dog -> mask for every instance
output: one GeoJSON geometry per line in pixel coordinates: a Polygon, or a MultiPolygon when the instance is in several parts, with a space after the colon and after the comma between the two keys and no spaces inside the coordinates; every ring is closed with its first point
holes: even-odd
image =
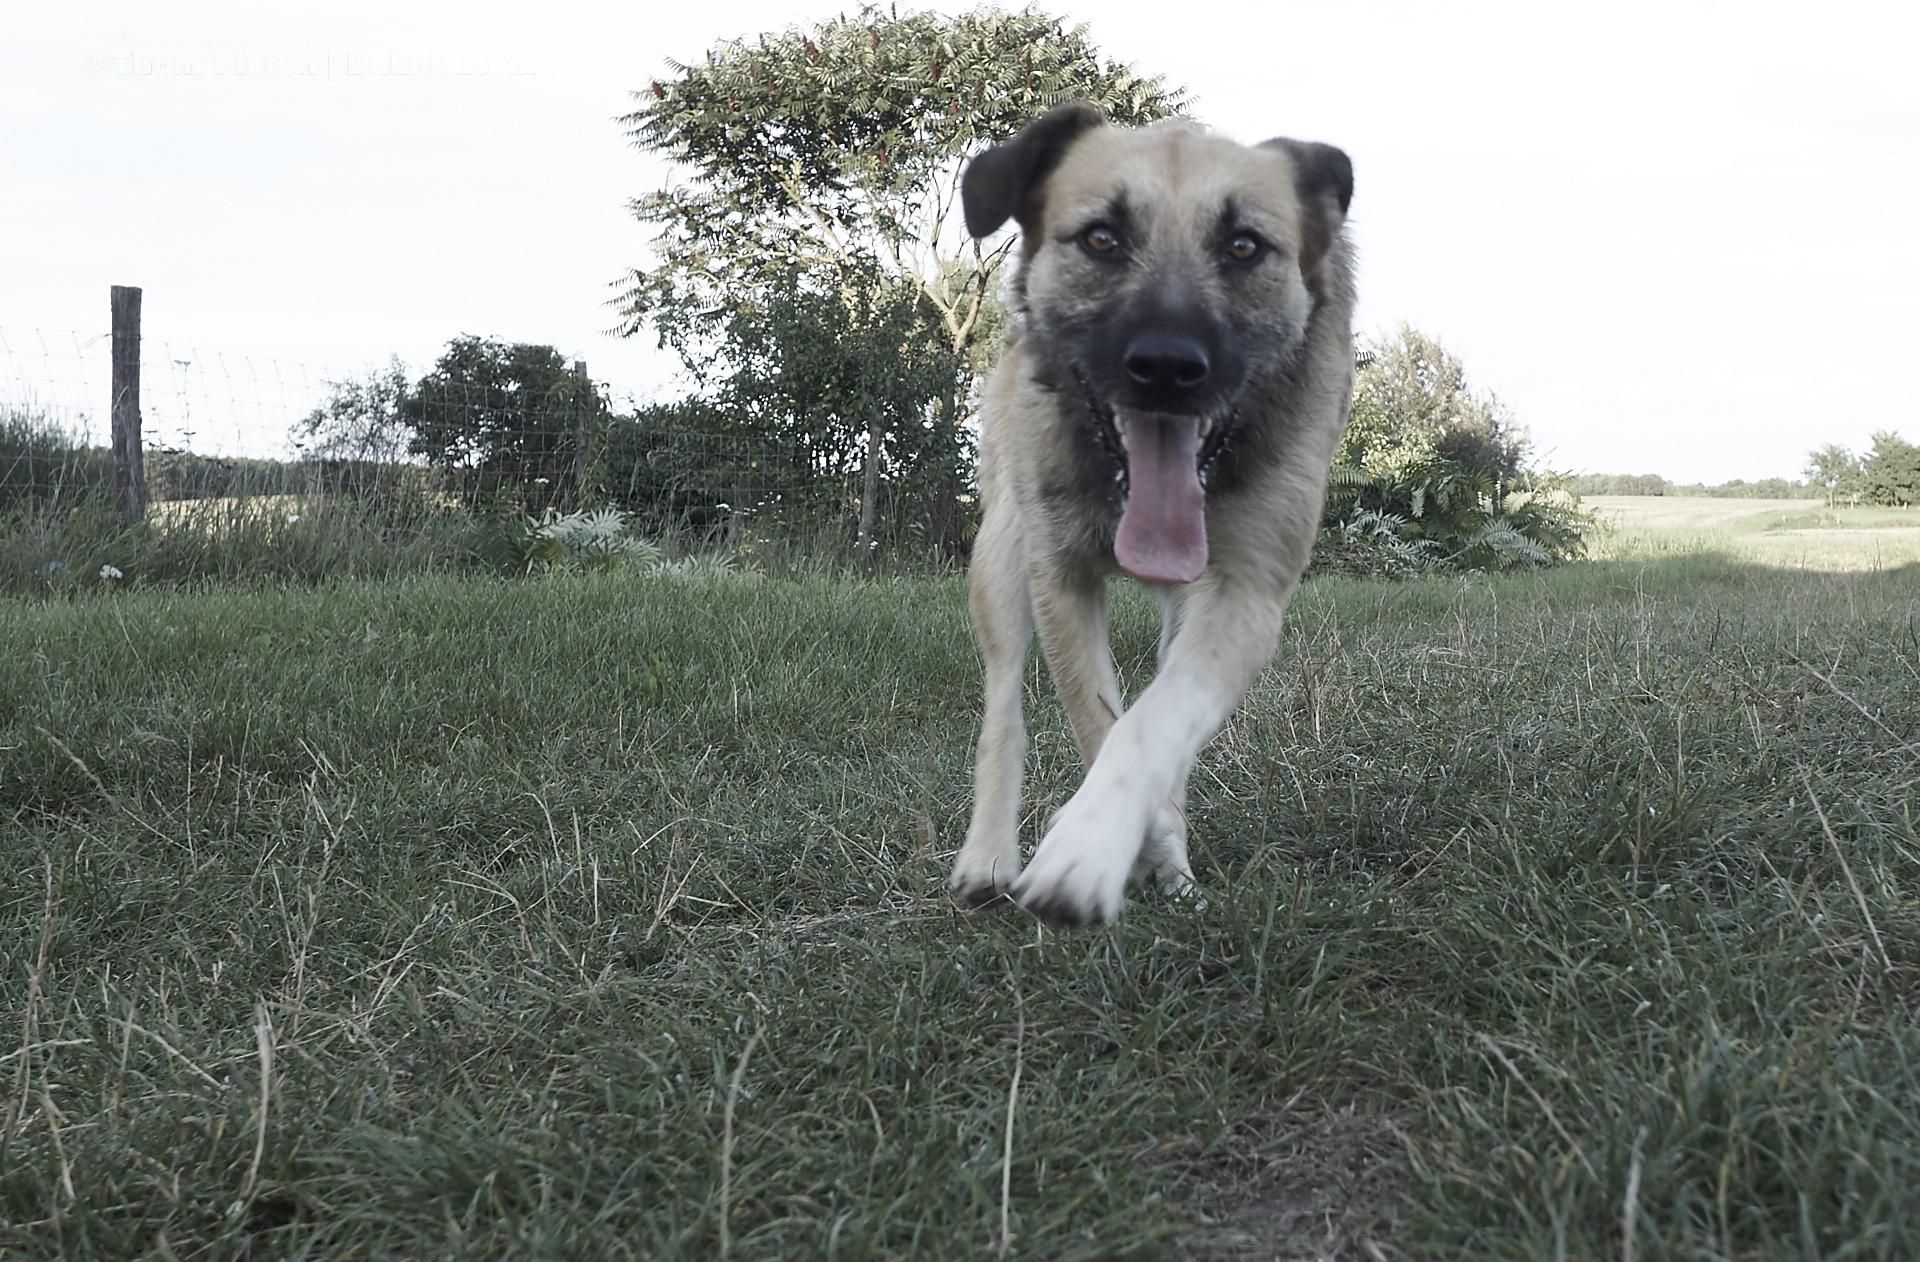
{"type": "Polygon", "coordinates": [[[1199,752],[1231,714],[1276,649],[1284,609],[1315,544],[1329,465],[1347,420],[1353,380],[1351,251],[1343,228],[1352,192],[1352,164],[1339,148],[1281,138],[1247,147],[1180,120],[1134,130],[1111,127],[1093,106],[1069,103],[1042,115],[1011,141],[975,156],[961,176],[965,226],[978,239],[1015,220],[1022,235],[1007,291],[1015,330],[981,397],[981,522],[970,564],[970,608],[984,663],[985,700],[971,821],[949,883],[960,900],[977,906],[1005,895],[1052,924],[1107,922],[1121,912],[1129,879],[1154,879],[1171,893],[1193,889],[1184,808],[1186,783],[1199,752]],[[1026,651],[1036,628],[1087,771],[1022,871],[1019,844],[1025,737],[1020,702],[1026,651]],[[1124,710],[1107,635],[1106,579],[1122,571],[1158,590],[1163,616],[1156,677],[1124,710]]]}

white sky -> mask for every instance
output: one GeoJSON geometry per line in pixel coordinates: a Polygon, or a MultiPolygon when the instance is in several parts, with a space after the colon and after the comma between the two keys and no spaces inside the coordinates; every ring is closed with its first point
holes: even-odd
{"type": "MultiPolygon", "coordinates": [[[[1682,481],[1797,475],[1809,447],[1892,427],[1920,440],[1920,404],[1907,382],[1920,329],[1920,5],[1883,3],[1248,3],[1073,0],[1048,9],[1085,22],[1106,54],[1191,87],[1198,117],[1246,141],[1282,133],[1341,144],[1354,157],[1364,333],[1411,320],[1463,356],[1473,381],[1500,394],[1558,468],[1657,473],[1682,481]]],[[[180,3],[33,5],[11,0],[0,45],[0,318],[16,378],[34,371],[18,329],[106,331],[109,284],[143,286],[147,342],[184,346],[355,370],[400,354],[416,376],[458,332],[555,344],[625,395],[671,397],[675,364],[644,340],[611,338],[613,282],[650,255],[626,201],[665,182],[665,164],[631,149],[614,119],[668,58],[695,59],[718,38],[778,29],[855,7],[757,0],[706,3],[180,3]],[[537,74],[380,77],[349,73],[363,54],[544,62],[537,74]],[[201,76],[142,74],[115,55],[202,60],[201,76]],[[312,63],[315,74],[218,74],[238,60],[312,63]]]]}

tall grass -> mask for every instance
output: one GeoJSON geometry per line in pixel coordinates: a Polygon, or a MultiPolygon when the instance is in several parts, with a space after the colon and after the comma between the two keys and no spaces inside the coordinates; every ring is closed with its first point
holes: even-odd
{"type": "Polygon", "coordinates": [[[123,525],[104,496],[82,501],[62,510],[22,512],[0,523],[0,593],[67,595],[100,588],[213,582],[244,585],[305,584],[450,570],[471,565],[477,527],[472,517],[425,503],[367,501],[290,495],[153,503],[146,521],[123,525]]]}
{"type": "Polygon", "coordinates": [[[341,465],[306,467],[259,461],[220,462],[176,452],[154,453],[146,463],[152,500],[145,520],[127,524],[115,511],[111,454],[35,407],[0,406],[0,595],[70,595],[88,590],[214,582],[265,585],[407,575],[474,565],[480,525],[467,514],[450,511],[418,480],[341,465]]]}
{"type": "Polygon", "coordinates": [[[0,404],[0,518],[25,512],[52,511],[108,494],[112,483],[112,457],[107,450],[86,445],[84,437],[47,410],[30,402],[0,404]]]}
{"type": "MultiPolygon", "coordinates": [[[[961,915],[939,885],[964,826],[978,682],[959,582],[555,574],[520,583],[439,575],[283,590],[142,590],[0,605],[0,1008],[12,1023],[0,1068],[0,1246],[26,1256],[717,1256],[725,1232],[731,1257],[1070,1257],[1767,1258],[1913,1256],[1920,1205],[1916,775],[1920,575],[1793,573],[1692,556],[1396,584],[1317,579],[1298,598],[1279,658],[1196,770],[1190,807],[1204,901],[1139,900],[1114,927],[1055,935],[1014,914],[961,915]]],[[[1031,674],[1031,834],[1078,779],[1070,735],[1040,666],[1031,674]]],[[[1132,587],[1115,588],[1120,674],[1132,690],[1151,672],[1153,611],[1132,587]]]]}

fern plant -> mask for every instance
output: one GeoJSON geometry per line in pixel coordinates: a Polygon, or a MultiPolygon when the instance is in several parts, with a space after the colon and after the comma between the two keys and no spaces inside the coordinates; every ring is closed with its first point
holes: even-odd
{"type": "Polygon", "coordinates": [[[544,570],[568,566],[600,572],[630,564],[650,570],[660,569],[666,560],[658,545],[629,533],[627,517],[615,509],[607,509],[581,510],[540,521],[515,511],[496,512],[487,527],[478,551],[497,571],[510,576],[525,576],[544,570]]]}
{"type": "Polygon", "coordinates": [[[1443,457],[1430,455],[1371,471],[1339,464],[1331,468],[1315,568],[1339,572],[1401,576],[1441,569],[1488,570],[1543,567],[1579,557],[1593,522],[1574,495],[1550,474],[1523,475],[1517,488],[1504,487],[1485,474],[1468,470],[1443,457]]]}

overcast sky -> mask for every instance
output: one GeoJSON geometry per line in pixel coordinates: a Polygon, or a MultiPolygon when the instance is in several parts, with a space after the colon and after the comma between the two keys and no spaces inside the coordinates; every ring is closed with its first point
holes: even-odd
{"type": "MultiPolygon", "coordinates": [[[[1907,381],[1920,335],[1920,5],[1641,3],[1570,4],[1073,2],[1048,9],[1086,23],[1105,53],[1190,87],[1198,118],[1244,141],[1283,133],[1342,145],[1357,168],[1351,231],[1360,249],[1363,334],[1411,321],[1463,356],[1473,382],[1500,395],[1556,467],[1709,481],[1797,474],[1810,447],[1890,428],[1920,440],[1920,406],[1907,381]]],[[[143,286],[148,342],[356,370],[399,354],[417,376],[459,332],[555,344],[625,395],[671,397],[675,364],[644,340],[609,337],[615,281],[650,254],[625,202],[670,178],[664,163],[631,149],[616,121],[634,89],[718,41],[829,17],[847,6],[734,0],[709,3],[168,4],[10,5],[0,51],[0,320],[15,381],[36,371],[18,329],[104,333],[109,284],[143,286]],[[502,73],[378,76],[359,72],[390,57],[488,64],[502,73]],[[189,59],[203,74],[153,73],[189,59]]]]}

